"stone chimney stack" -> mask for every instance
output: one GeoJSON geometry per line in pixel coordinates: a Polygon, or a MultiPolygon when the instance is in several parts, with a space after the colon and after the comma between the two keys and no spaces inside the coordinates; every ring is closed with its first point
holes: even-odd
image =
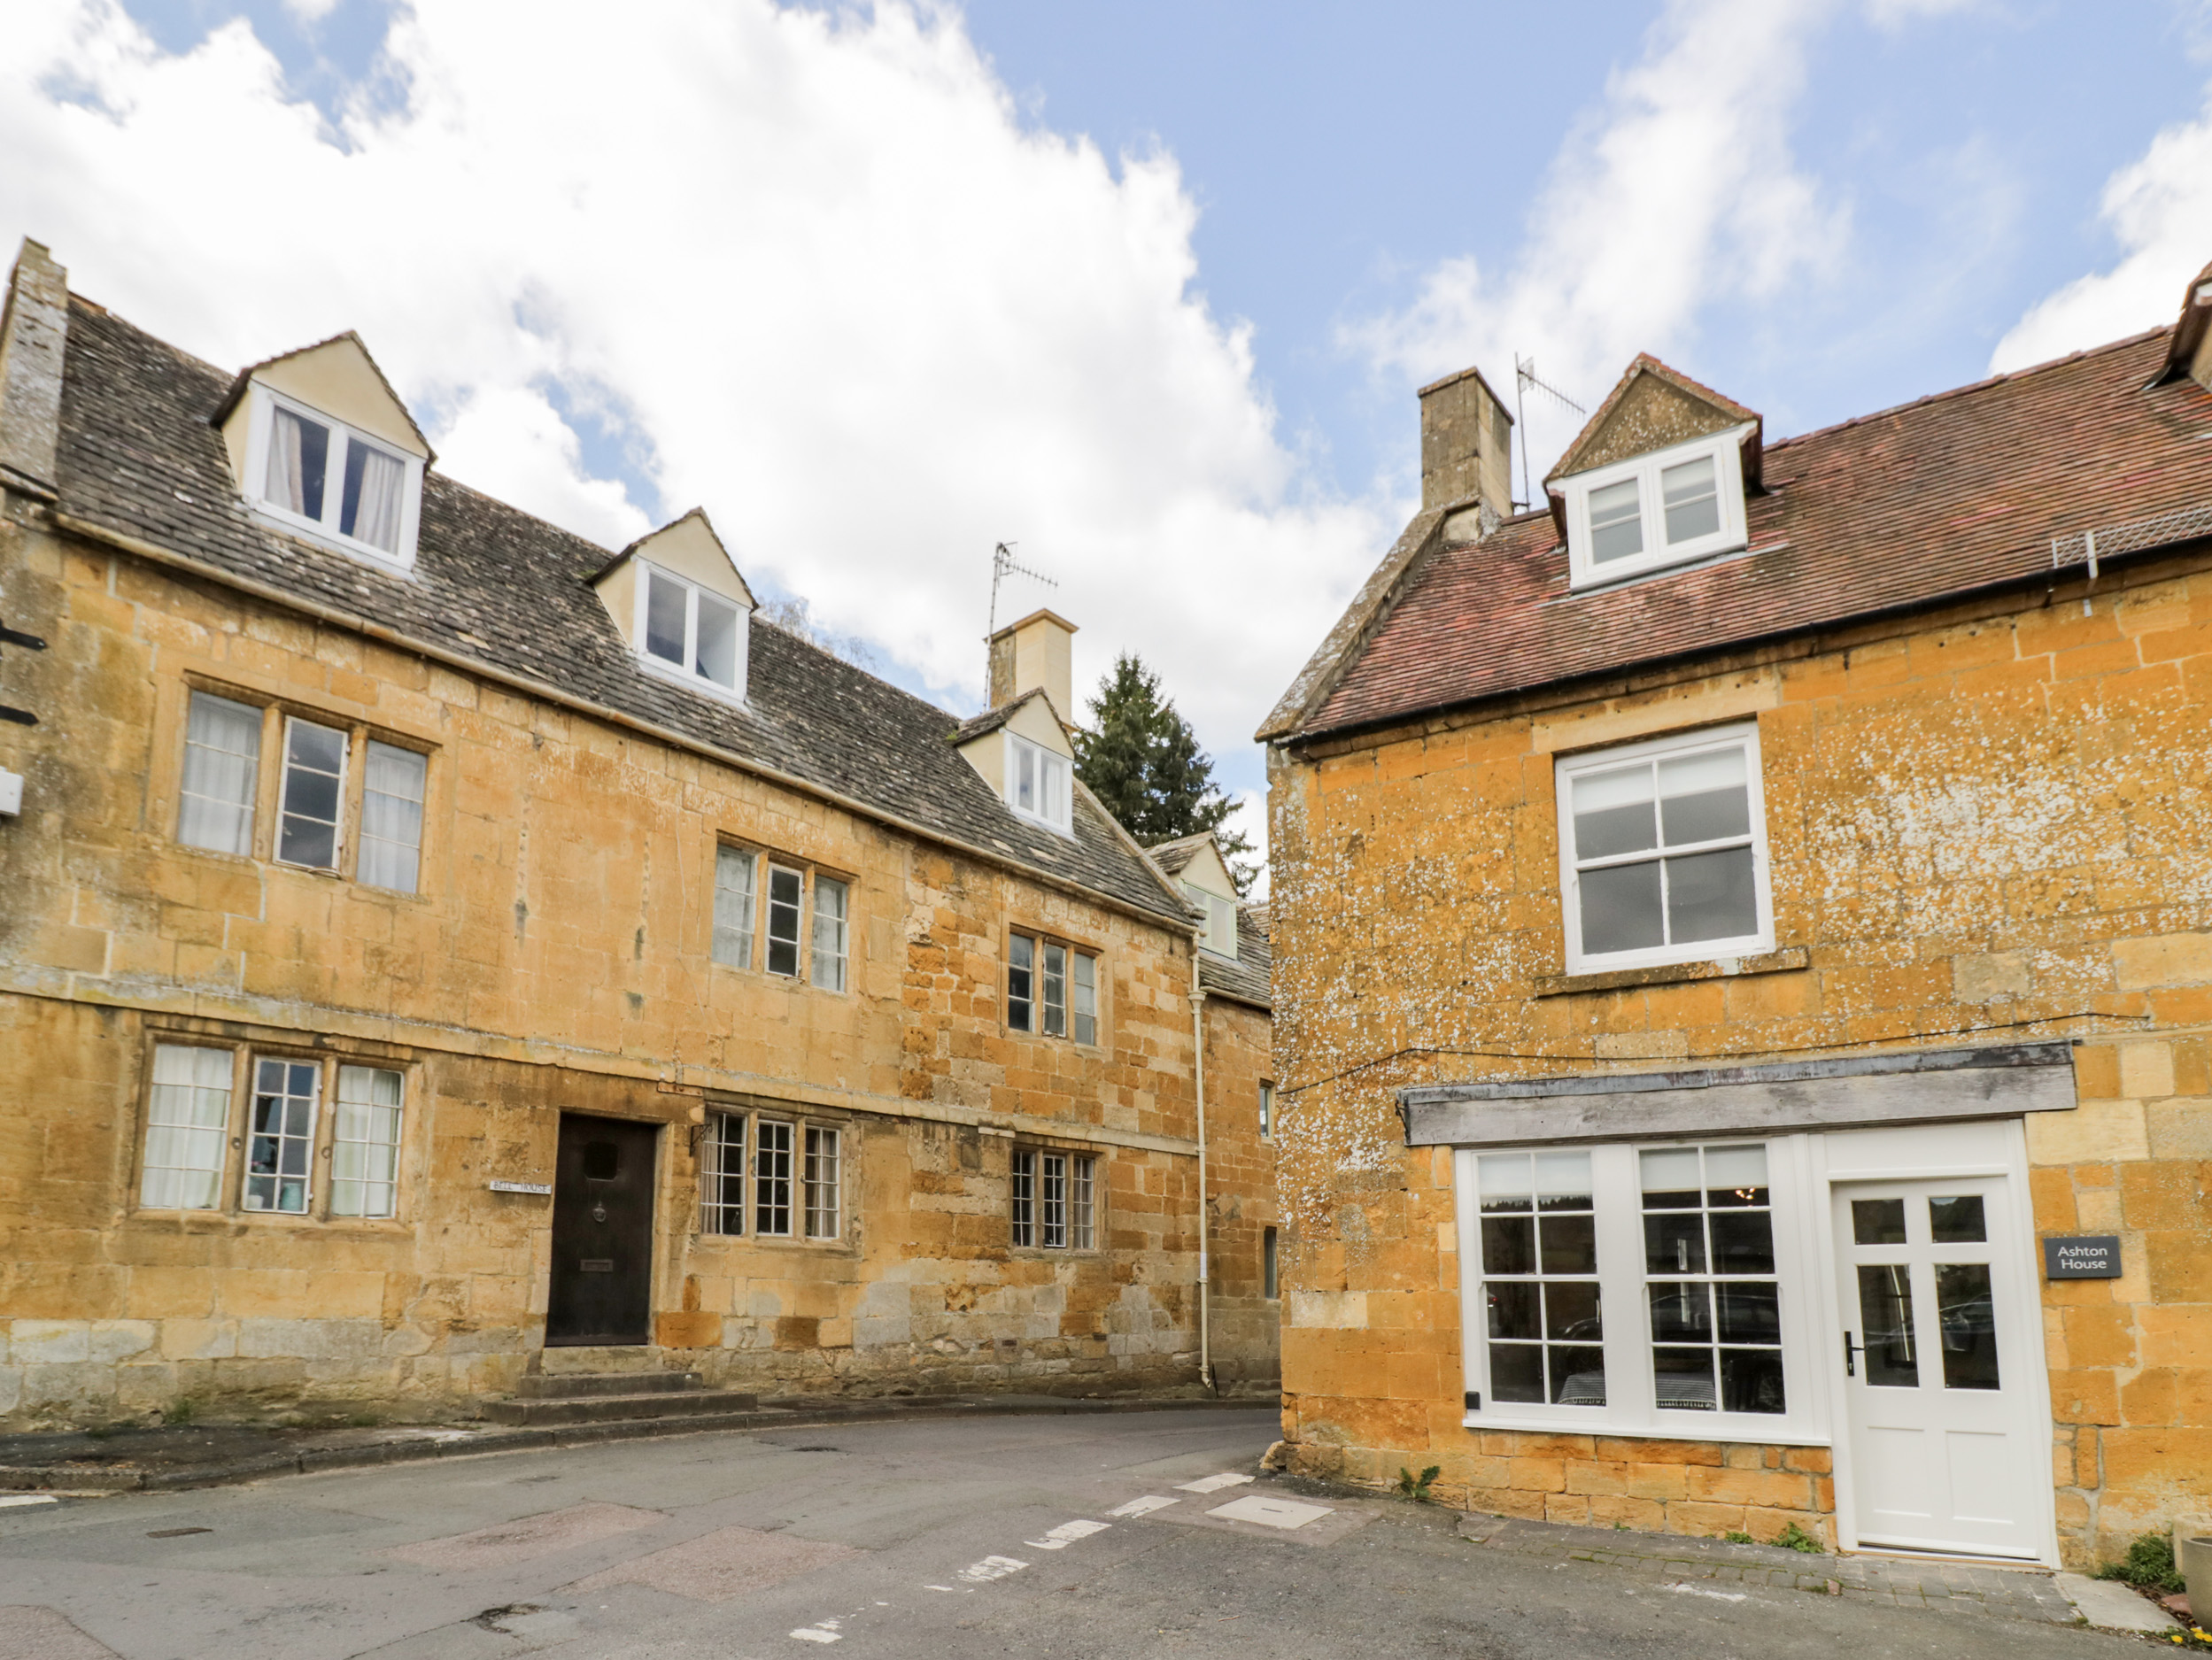
{"type": "Polygon", "coordinates": [[[991,636],[989,706],[998,709],[1033,689],[1042,688],[1063,722],[1072,722],[1074,715],[1071,701],[1071,637],[1077,627],[1048,610],[1041,609],[991,636]]]}
{"type": "Polygon", "coordinates": [[[1422,508],[1427,509],[1478,499],[1500,517],[1512,513],[1511,452],[1512,420],[1476,368],[1470,368],[1423,387],[1419,393],[1421,415],[1422,508]]]}
{"type": "Polygon", "coordinates": [[[52,500],[57,482],[58,436],[68,301],[66,274],[43,245],[25,239],[0,312],[0,483],[52,500]]]}

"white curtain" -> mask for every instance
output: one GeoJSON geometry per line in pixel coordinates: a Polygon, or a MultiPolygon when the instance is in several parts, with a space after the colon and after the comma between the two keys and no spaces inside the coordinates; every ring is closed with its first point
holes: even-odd
{"type": "Polygon", "coordinates": [[[303,421],[290,412],[279,408],[274,412],[265,493],[267,499],[274,505],[295,513],[305,512],[302,452],[303,421]]]}
{"type": "Polygon", "coordinates": [[[397,551],[399,537],[402,496],[406,469],[401,460],[353,440],[349,440],[348,474],[354,474],[358,459],[358,485],[353,523],[348,533],[358,540],[390,552],[397,551]]]}
{"type": "Polygon", "coordinates": [[[196,691],[190,697],[178,837],[184,845],[244,855],[251,853],[255,786],[263,714],[259,709],[196,691]]]}

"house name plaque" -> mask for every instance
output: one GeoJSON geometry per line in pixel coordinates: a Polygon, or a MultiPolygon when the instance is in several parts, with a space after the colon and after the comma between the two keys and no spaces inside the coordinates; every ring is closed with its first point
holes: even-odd
{"type": "Polygon", "coordinates": [[[550,1196],[553,1191],[550,1183],[531,1183],[493,1178],[486,1184],[491,1192],[545,1196],[550,1196]]]}
{"type": "Polygon", "coordinates": [[[2122,1273],[2120,1241],[2117,1236],[2076,1236],[2043,1239],[2043,1246],[2046,1280],[2119,1278],[2122,1273]]]}

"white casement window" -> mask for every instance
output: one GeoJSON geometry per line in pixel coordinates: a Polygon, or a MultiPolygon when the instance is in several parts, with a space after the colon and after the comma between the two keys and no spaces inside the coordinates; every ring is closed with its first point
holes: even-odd
{"type": "Polygon", "coordinates": [[[755,921],[757,856],[749,851],[724,845],[717,847],[712,949],[714,961],[741,968],[752,967],[755,921]]]}
{"type": "Polygon", "coordinates": [[[800,974],[804,879],[800,870],[772,864],[769,869],[767,946],[767,969],[770,973],[795,978],[800,974]]]}
{"type": "Polygon", "coordinates": [[[636,587],[638,613],[633,633],[645,664],[657,672],[743,699],[748,652],[748,613],[741,605],[640,560],[636,587]]]}
{"type": "Polygon", "coordinates": [[[178,832],[179,842],[187,845],[242,855],[252,853],[257,779],[264,718],[263,709],[195,690],[189,695],[178,832]]]}
{"type": "Polygon", "coordinates": [[[803,1198],[805,1237],[816,1239],[836,1239],[840,1231],[840,1132],[832,1128],[808,1123],[804,1131],[803,1198]]]}
{"type": "Polygon", "coordinates": [[[140,1203],[149,1208],[210,1209],[218,1208],[228,1135],[234,1062],[231,1051],[161,1044],[155,1048],[147,1115],[140,1203]]]}
{"type": "Polygon", "coordinates": [[[1014,1152],[1010,1167],[1009,1214],[1011,1243],[1017,1247],[1056,1249],[1094,1249],[1095,1235],[1095,1160],[1090,1156],[1023,1149],[1014,1152]]]}
{"type": "Polygon", "coordinates": [[[276,857],[282,862],[315,869],[336,869],[339,860],[348,734],[292,715],[286,718],[276,857]]]}
{"type": "Polygon", "coordinates": [[[816,874],[815,878],[811,946],[811,984],[817,988],[839,992],[847,990],[849,884],[816,874]]]}
{"type": "Polygon", "coordinates": [[[1662,739],[1563,760],[1556,767],[1566,967],[1569,973],[1646,967],[1710,957],[1752,954],[1774,948],[1757,728],[1748,725],[1662,739]]]}
{"type": "Polygon", "coordinates": [[[757,1236],[788,1237],[793,1231],[793,1203],[794,1124],[788,1121],[762,1118],[755,1120],[753,1162],[754,1230],[757,1236]]]}
{"type": "Polygon", "coordinates": [[[309,1210],[312,1162],[321,1086],[321,1068],[313,1062],[258,1056],[254,1062],[242,1206],[246,1210],[304,1215],[309,1210]]]}
{"type": "Polygon", "coordinates": [[[1071,954],[1071,971],[1073,1038],[1078,1044],[1090,1046],[1097,1043],[1097,958],[1088,954],[1079,952],[1071,954]]]}
{"type": "Polygon", "coordinates": [[[1071,834],[1071,767],[1068,758],[1009,731],[1006,735],[1006,785],[1008,804],[1017,815],[1065,834],[1071,834]]]}
{"type": "Polygon", "coordinates": [[[421,459],[397,450],[259,384],[249,437],[248,493],[260,514],[387,568],[407,569],[414,560],[423,467],[421,459]]]}
{"type": "Polygon", "coordinates": [[[1027,936],[1017,934],[1010,936],[1009,950],[1007,1023],[1010,1030],[1026,1032],[1035,1031],[1035,969],[1036,942],[1027,936]]]}
{"type": "Polygon", "coordinates": [[[1746,538],[1740,444],[1751,428],[1743,426],[1561,480],[1566,509],[1572,587],[1585,588],[1741,548],[1746,538]]]}
{"type": "Polygon", "coordinates": [[[1239,955],[1237,905],[1235,901],[1188,884],[1184,884],[1186,896],[1206,915],[1202,928],[1201,947],[1233,960],[1239,955]]]}
{"type": "Polygon", "coordinates": [[[428,758],[420,753],[372,739],[367,742],[357,879],[367,884],[408,894],[418,891],[428,758]]]}
{"type": "Polygon", "coordinates": [[[387,1219],[396,1215],[397,1170],[402,1120],[404,1081],[398,1071],[342,1064],[338,1069],[331,1155],[330,1211],[331,1216],[387,1219]]]}
{"type": "Polygon", "coordinates": [[[1818,1303],[1808,1278],[1816,1253],[1806,1246],[1801,1149],[1788,1140],[1458,1153],[1455,1174],[1458,1190],[1470,1425],[1752,1440],[1816,1440],[1810,1312],[1818,1303]]]}
{"type": "Polygon", "coordinates": [[[702,1139],[700,1162],[701,1232],[713,1235],[739,1236],[745,1234],[747,1204],[746,1115],[736,1112],[709,1113],[702,1139]]]}

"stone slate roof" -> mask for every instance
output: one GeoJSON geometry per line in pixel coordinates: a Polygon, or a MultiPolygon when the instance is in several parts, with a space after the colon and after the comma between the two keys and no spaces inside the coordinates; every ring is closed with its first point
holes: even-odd
{"type": "Polygon", "coordinates": [[[2064,564],[2079,565],[2086,530],[2111,549],[2113,528],[2144,525],[2123,540],[2139,550],[2203,537],[2212,527],[2212,392],[2171,372],[2174,329],[2163,328],[1764,447],[1762,490],[1748,499],[1749,552],[1581,594],[1570,593],[1567,552],[1550,511],[1523,513],[1477,541],[1445,542],[1441,512],[1419,516],[1262,730],[1263,739],[1307,737],[1373,726],[1505,694],[1727,649],[2046,575],[2058,537],[2064,564]]]}
{"type": "Polygon", "coordinates": [[[1079,885],[1186,929],[1182,902],[1087,792],[1078,791],[1072,841],[1018,820],[951,745],[959,719],[757,619],[751,627],[747,707],[736,708],[643,674],[586,579],[608,561],[607,550],[432,472],[425,479],[417,559],[412,577],[399,577],[264,527],[247,514],[233,484],[220,434],[210,422],[233,377],[73,296],[65,362],[58,512],[282,592],[385,627],[404,637],[619,712],[815,785],[1026,869],[1079,885]]]}
{"type": "Polygon", "coordinates": [[[1177,875],[1188,864],[1198,850],[1210,839],[1210,833],[1202,833],[1156,844],[1147,849],[1149,855],[1163,870],[1172,876],[1177,875]]]}
{"type": "Polygon", "coordinates": [[[1241,904],[1238,908],[1240,956],[1234,961],[1203,950],[1198,953],[1200,987],[1211,993],[1266,1008],[1271,1007],[1272,947],[1268,932],[1268,907],[1241,904]]]}

